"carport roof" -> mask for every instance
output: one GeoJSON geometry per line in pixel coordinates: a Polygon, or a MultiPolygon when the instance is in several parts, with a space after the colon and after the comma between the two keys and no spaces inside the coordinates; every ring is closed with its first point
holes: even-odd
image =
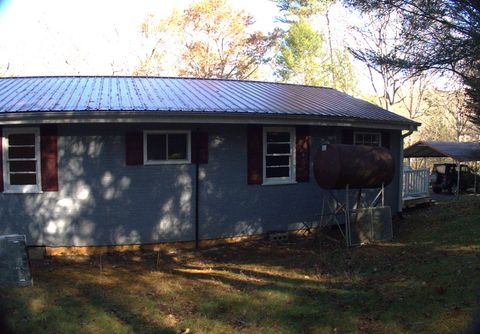
{"type": "Polygon", "coordinates": [[[404,158],[423,157],[449,157],[457,161],[465,162],[468,161],[480,161],[480,142],[459,142],[437,141],[419,141],[404,150],[404,158]]]}

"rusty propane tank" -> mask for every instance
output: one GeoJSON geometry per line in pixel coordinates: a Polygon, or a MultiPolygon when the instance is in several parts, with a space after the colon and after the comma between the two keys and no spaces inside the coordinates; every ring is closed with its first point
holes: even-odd
{"type": "Polygon", "coordinates": [[[385,185],[389,184],[393,178],[395,171],[395,163],[391,154],[386,148],[357,145],[329,144],[331,145],[324,145],[316,153],[314,161],[314,170],[315,178],[319,186],[326,189],[344,189],[348,183],[350,188],[376,188],[381,187],[382,183],[385,185]]]}

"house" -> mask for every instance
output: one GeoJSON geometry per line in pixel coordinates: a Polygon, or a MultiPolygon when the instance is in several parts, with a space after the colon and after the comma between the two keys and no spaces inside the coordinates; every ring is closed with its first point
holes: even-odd
{"type": "Polygon", "coordinates": [[[300,228],[302,223],[317,220],[323,193],[311,175],[314,152],[322,145],[330,143],[381,145],[390,149],[399,167],[391,184],[386,187],[386,202],[394,213],[401,210],[401,192],[402,130],[415,130],[418,124],[374,105],[329,88],[263,82],[181,78],[130,77],[19,77],[0,79],[0,121],[2,140],[0,195],[0,234],[26,234],[29,245],[60,246],[125,245],[224,238],[300,228]]]}

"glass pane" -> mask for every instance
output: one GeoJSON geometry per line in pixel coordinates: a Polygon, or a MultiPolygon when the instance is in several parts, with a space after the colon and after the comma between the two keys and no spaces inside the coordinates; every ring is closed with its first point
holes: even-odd
{"type": "Polygon", "coordinates": [[[10,174],[10,184],[13,185],[36,185],[36,174],[32,174],[28,173],[30,174],[10,174]]]}
{"type": "Polygon", "coordinates": [[[36,170],[36,163],[35,159],[30,161],[10,161],[9,164],[10,172],[35,172],[36,170]]]}
{"type": "Polygon", "coordinates": [[[267,178],[282,177],[289,177],[290,175],[289,170],[290,172],[290,168],[288,167],[267,167],[266,170],[266,176],[267,178]]]}
{"type": "Polygon", "coordinates": [[[8,152],[8,158],[11,159],[34,159],[35,157],[35,147],[9,147],[8,152]]]}
{"type": "Polygon", "coordinates": [[[186,160],[187,158],[187,134],[169,134],[168,137],[168,159],[171,160],[186,160]]]}
{"type": "Polygon", "coordinates": [[[35,145],[35,134],[31,133],[32,134],[12,134],[8,136],[9,140],[9,145],[35,145]]]}
{"type": "Polygon", "coordinates": [[[290,144],[273,144],[269,143],[268,145],[267,143],[267,154],[289,154],[290,152],[290,144]]]}
{"type": "Polygon", "coordinates": [[[290,142],[290,133],[288,132],[267,132],[267,142],[290,142]]]}
{"type": "Polygon", "coordinates": [[[148,135],[147,136],[147,160],[166,160],[166,134],[150,134],[148,135]]]}
{"type": "Polygon", "coordinates": [[[290,161],[290,157],[288,156],[267,156],[266,159],[266,165],[269,166],[277,166],[281,165],[285,166],[289,166],[290,161]]]}
{"type": "Polygon", "coordinates": [[[355,144],[359,145],[374,146],[379,146],[380,142],[380,136],[377,134],[356,134],[355,137],[355,144]]]}

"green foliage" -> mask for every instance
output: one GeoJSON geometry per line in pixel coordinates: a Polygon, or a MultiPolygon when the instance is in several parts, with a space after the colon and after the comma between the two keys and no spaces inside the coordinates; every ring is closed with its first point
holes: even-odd
{"type": "Polygon", "coordinates": [[[281,21],[287,22],[291,22],[297,18],[300,17],[308,18],[317,14],[324,13],[328,8],[336,0],[276,0],[277,6],[280,10],[285,16],[281,21]]]}
{"type": "Polygon", "coordinates": [[[472,122],[477,125],[478,128],[480,128],[480,61],[478,61],[471,70],[472,74],[464,77],[464,81],[466,86],[466,92],[468,96],[467,104],[471,111],[470,117],[472,122]]]}
{"type": "Polygon", "coordinates": [[[277,73],[283,81],[312,85],[326,85],[328,82],[328,75],[322,66],[326,59],[326,54],[323,50],[323,36],[312,28],[308,22],[302,16],[299,21],[292,24],[286,35],[282,45],[280,49],[280,53],[276,60],[279,67],[277,73]]]}
{"type": "Polygon", "coordinates": [[[334,1],[328,0],[278,0],[277,5],[284,15],[283,21],[291,24],[281,43],[279,54],[276,58],[276,69],[275,73],[282,81],[300,84],[327,86],[352,94],[356,92],[356,81],[347,48],[333,48],[330,31],[329,10],[334,1]],[[319,15],[325,15],[327,27],[326,36],[321,32],[314,29],[311,22],[319,19],[319,15]]]}
{"type": "Polygon", "coordinates": [[[333,60],[328,63],[328,70],[331,74],[331,82],[329,86],[339,90],[353,95],[356,91],[357,85],[357,81],[353,69],[350,57],[350,53],[348,49],[344,48],[343,50],[337,49],[333,49],[333,60]]]}

